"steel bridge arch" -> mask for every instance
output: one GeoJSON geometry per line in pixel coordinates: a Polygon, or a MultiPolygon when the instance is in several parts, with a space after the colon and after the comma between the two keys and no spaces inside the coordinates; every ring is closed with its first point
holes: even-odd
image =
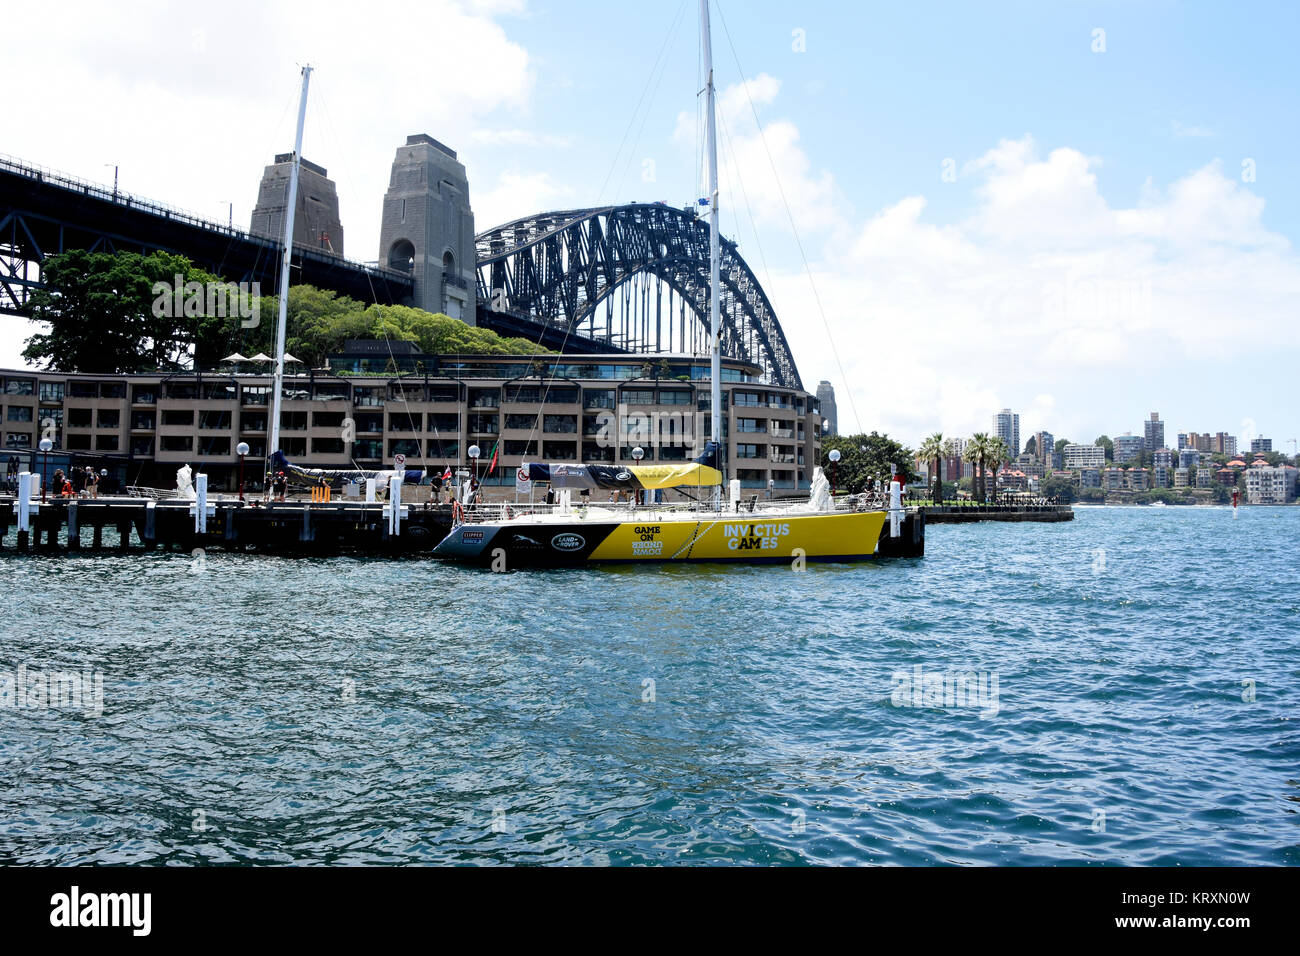
{"type": "MultiPolygon", "coordinates": [[[[487,308],[512,312],[566,333],[612,344],[614,336],[608,303],[603,323],[599,306],[639,277],[653,278],[672,289],[689,309],[706,342],[709,322],[709,226],[693,212],[662,204],[631,204],[541,213],[498,226],[476,236],[478,297],[487,308]]],[[[722,237],[720,310],[722,322],[721,350],[724,355],[749,361],[762,368],[770,383],[802,389],[802,383],[787,340],[766,293],[732,241],[722,237]]],[[[623,346],[636,351],[672,351],[672,317],[665,337],[660,302],[657,298],[653,322],[648,309],[622,333],[623,346]]]]}

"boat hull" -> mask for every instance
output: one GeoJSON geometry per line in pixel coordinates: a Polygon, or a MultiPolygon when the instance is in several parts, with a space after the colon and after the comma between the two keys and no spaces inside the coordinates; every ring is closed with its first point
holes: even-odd
{"type": "Polygon", "coordinates": [[[454,529],[437,547],[434,554],[459,561],[488,565],[499,563],[506,567],[583,565],[592,563],[703,562],[789,563],[799,558],[809,561],[852,561],[870,559],[888,552],[880,547],[881,541],[898,541],[888,537],[887,515],[883,510],[816,515],[744,516],[738,515],[706,516],[696,519],[584,520],[577,516],[561,521],[530,522],[526,520],[463,524],[454,529]]]}

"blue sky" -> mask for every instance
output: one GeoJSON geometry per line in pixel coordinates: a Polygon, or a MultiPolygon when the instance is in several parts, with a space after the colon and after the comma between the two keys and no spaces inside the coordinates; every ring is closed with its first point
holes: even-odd
{"type": "MultiPolygon", "coordinates": [[[[1300,5],[1153,2],[936,4],[725,2],[714,6],[715,61],[722,102],[724,231],[736,238],[775,302],[808,388],[826,377],[839,391],[842,428],[882,428],[910,442],[938,428],[957,435],[984,428],[1003,405],[1022,412],[1022,435],[1041,427],[1076,440],[1140,429],[1148,411],[1161,411],[1169,429],[1265,434],[1281,444],[1300,431],[1292,400],[1300,278],[1300,123],[1294,41],[1300,33],[1300,5]],[[826,316],[817,310],[769,164],[790,201],[826,316]]],[[[637,199],[683,203],[698,193],[695,109],[698,45],[695,0],[645,5],[525,0],[322,6],[308,25],[287,6],[228,3],[220,22],[189,6],[158,1],[122,13],[91,4],[52,20],[42,8],[21,11],[16,70],[43,69],[46,94],[18,104],[0,151],[100,181],[121,165],[123,188],[218,218],[233,200],[236,221],[247,222],[262,165],[290,146],[298,63],[316,65],[305,153],[338,181],[350,257],[375,259],[380,203],[393,150],[409,132],[426,131],[456,148],[467,165],[478,228],[543,209],[637,199]]],[[[25,323],[7,319],[0,329],[0,362],[12,366],[25,323]]]]}

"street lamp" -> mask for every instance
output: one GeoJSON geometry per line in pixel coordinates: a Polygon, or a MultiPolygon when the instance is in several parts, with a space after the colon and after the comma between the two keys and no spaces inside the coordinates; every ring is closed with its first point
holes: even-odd
{"type": "Polygon", "coordinates": [[[48,465],[48,454],[53,446],[52,440],[48,438],[42,438],[39,443],[39,448],[43,454],[42,483],[42,502],[46,502],[46,493],[48,465]]]}
{"type": "MultiPolygon", "coordinates": [[[[640,462],[644,456],[644,449],[640,446],[635,446],[631,451],[631,456],[635,462],[640,462]]],[[[641,501],[642,493],[642,489],[637,489],[634,493],[634,504],[639,505],[645,503],[641,501]]]]}
{"type": "Polygon", "coordinates": [[[239,456],[239,501],[244,502],[244,460],[250,449],[248,444],[244,442],[240,442],[236,448],[237,453],[239,456]]]}
{"type": "Polygon", "coordinates": [[[111,166],[114,170],[114,180],[112,197],[115,202],[118,197],[118,176],[119,168],[117,164],[105,163],[104,166],[107,167],[111,166]]]}
{"type": "Polygon", "coordinates": [[[477,479],[477,462],[481,453],[480,445],[475,444],[468,447],[468,455],[473,461],[473,476],[476,481],[477,479]]]}
{"type": "Polygon", "coordinates": [[[834,496],[837,482],[837,464],[841,457],[841,452],[837,449],[831,449],[828,454],[828,458],[832,466],[832,496],[834,496]]]}

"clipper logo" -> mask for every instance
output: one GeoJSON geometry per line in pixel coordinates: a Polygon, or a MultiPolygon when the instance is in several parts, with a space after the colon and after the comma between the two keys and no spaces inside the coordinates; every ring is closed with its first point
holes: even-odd
{"type": "Polygon", "coordinates": [[[465,530],[461,532],[462,541],[467,542],[481,542],[484,538],[484,532],[481,530],[465,530]]]}
{"type": "Polygon", "coordinates": [[[581,550],[585,545],[585,539],[579,535],[570,533],[555,535],[551,541],[551,546],[558,551],[570,552],[581,550]]]}
{"type": "Polygon", "coordinates": [[[68,893],[56,893],[51,898],[50,924],[55,927],[131,927],[134,936],[148,936],[151,931],[151,893],[93,893],[81,894],[78,886],[73,885],[68,893]]]}

